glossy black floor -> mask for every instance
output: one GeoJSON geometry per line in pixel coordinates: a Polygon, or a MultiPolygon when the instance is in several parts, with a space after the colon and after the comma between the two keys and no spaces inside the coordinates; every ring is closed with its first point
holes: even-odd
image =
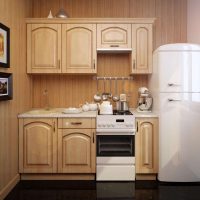
{"type": "Polygon", "coordinates": [[[21,181],[10,193],[4,200],[97,200],[161,200],[200,200],[200,184],[177,184],[171,183],[166,184],[160,183],[156,181],[147,181],[125,182],[105,182],[83,181],[21,181]]]}

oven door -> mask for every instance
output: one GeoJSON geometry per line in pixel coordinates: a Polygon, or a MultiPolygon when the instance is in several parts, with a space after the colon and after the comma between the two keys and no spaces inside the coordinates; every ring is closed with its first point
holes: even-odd
{"type": "Polygon", "coordinates": [[[97,135],[97,157],[134,157],[135,155],[135,135],[109,135],[105,134],[107,135],[97,135]]]}

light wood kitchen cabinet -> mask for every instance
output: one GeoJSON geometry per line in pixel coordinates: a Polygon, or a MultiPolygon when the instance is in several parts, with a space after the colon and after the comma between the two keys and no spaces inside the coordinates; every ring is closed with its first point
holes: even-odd
{"type": "Polygon", "coordinates": [[[31,119],[19,119],[19,173],[53,173],[57,172],[57,119],[29,118],[31,119]]]}
{"type": "Polygon", "coordinates": [[[92,18],[91,19],[85,18],[69,19],[65,20],[61,19],[52,19],[51,21],[48,19],[27,19],[27,73],[39,73],[81,74],[97,74],[97,52],[107,53],[105,52],[114,53],[129,53],[130,74],[152,74],[152,56],[153,44],[152,46],[153,39],[152,32],[153,24],[155,19],[151,18],[114,18],[110,19],[92,18]]]}
{"type": "Polygon", "coordinates": [[[60,73],[61,71],[61,25],[59,24],[28,24],[27,27],[27,73],[60,73]]]}
{"type": "Polygon", "coordinates": [[[136,175],[139,174],[154,174],[158,172],[158,118],[136,118],[137,129],[136,136],[135,159],[136,157],[136,175]]]}
{"type": "Polygon", "coordinates": [[[131,74],[148,74],[152,73],[152,58],[153,48],[152,41],[153,43],[152,28],[152,24],[132,24],[132,57],[131,74]]]}
{"type": "Polygon", "coordinates": [[[118,49],[116,48],[125,49],[131,49],[131,24],[97,24],[97,49],[118,49]]]}
{"type": "Polygon", "coordinates": [[[97,63],[96,42],[96,24],[63,24],[62,27],[62,73],[84,73],[88,74],[97,72],[97,66],[96,68],[97,63]]]}
{"type": "Polygon", "coordinates": [[[58,173],[95,173],[96,163],[96,149],[95,118],[72,118],[70,119],[59,119],[58,140],[58,173]]]}

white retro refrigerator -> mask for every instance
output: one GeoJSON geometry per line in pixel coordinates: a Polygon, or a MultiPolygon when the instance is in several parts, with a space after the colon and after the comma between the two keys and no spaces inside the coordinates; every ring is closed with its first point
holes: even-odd
{"type": "Polygon", "coordinates": [[[200,45],[179,43],[177,44],[169,44],[161,46],[154,52],[153,59],[153,73],[149,79],[149,87],[154,100],[153,110],[159,112],[159,171],[158,178],[160,181],[171,182],[200,182],[200,45]]]}

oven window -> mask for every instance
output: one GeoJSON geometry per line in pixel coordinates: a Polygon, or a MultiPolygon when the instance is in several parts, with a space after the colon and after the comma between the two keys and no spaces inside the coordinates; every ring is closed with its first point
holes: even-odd
{"type": "Polygon", "coordinates": [[[135,140],[134,135],[98,135],[97,138],[97,156],[135,156],[135,150],[134,146],[135,140]]]}

